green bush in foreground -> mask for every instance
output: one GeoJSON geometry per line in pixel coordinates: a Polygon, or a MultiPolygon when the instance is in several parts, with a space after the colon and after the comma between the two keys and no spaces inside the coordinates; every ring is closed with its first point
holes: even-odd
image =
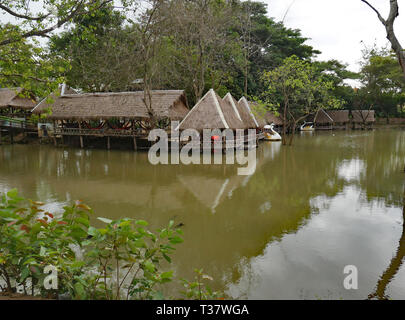
{"type": "MultiPolygon", "coordinates": [[[[55,298],[62,294],[74,299],[146,299],[163,298],[162,293],[157,290],[157,286],[172,281],[173,271],[161,271],[161,261],[171,262],[170,256],[175,249],[175,245],[182,242],[182,231],[173,227],[173,221],[165,228],[153,233],[147,229],[148,223],[143,220],[126,219],[113,220],[97,218],[106,224],[102,229],[90,226],[90,215],[92,211],[89,207],[78,201],[71,206],[65,206],[62,215],[55,215],[41,209],[45,203],[36,202],[19,197],[17,190],[14,189],[1,196],[0,207],[0,291],[14,293],[19,287],[24,294],[45,296],[55,298]],[[57,289],[47,290],[44,285],[47,276],[46,267],[51,265],[57,269],[57,289]]],[[[204,275],[199,270],[198,281],[194,282],[183,280],[183,286],[188,289],[184,293],[185,298],[205,299],[216,298],[218,294],[202,284],[200,278],[204,275]]],[[[210,279],[207,275],[204,279],[210,279]]]]}

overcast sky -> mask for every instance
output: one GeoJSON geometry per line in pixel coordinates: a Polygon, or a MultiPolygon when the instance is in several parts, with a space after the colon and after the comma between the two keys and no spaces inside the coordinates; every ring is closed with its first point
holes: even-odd
{"type": "MultiPolygon", "coordinates": [[[[378,19],[376,14],[367,6],[359,0],[261,0],[268,4],[268,9],[269,15],[278,21],[282,20],[288,8],[290,8],[284,21],[286,27],[302,29],[302,34],[306,37],[311,38],[308,43],[323,53],[318,58],[324,60],[333,58],[348,64],[351,70],[358,71],[358,62],[361,58],[362,40],[367,46],[371,46],[375,43],[380,46],[386,45],[387,41],[384,27],[378,19]]],[[[403,45],[405,42],[405,1],[399,0],[400,14],[396,21],[395,28],[397,36],[403,45]]],[[[369,0],[380,12],[385,19],[388,15],[389,11],[389,0],[369,0]]]]}

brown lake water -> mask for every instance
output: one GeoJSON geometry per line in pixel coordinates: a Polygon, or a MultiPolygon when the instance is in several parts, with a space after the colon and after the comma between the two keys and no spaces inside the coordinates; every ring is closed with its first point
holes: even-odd
{"type": "Polygon", "coordinates": [[[130,217],[146,219],[153,230],[166,225],[171,219],[183,224],[184,242],[177,247],[172,267],[177,277],[193,278],[193,268],[201,268],[215,279],[212,287],[223,290],[232,298],[265,299],[365,299],[371,294],[386,295],[393,299],[405,299],[405,267],[401,264],[405,253],[404,211],[405,163],[405,130],[377,130],[371,131],[323,132],[298,135],[294,147],[282,147],[279,143],[263,142],[257,150],[257,170],[252,176],[238,176],[234,165],[151,165],[146,153],[127,151],[84,150],[36,145],[0,145],[0,192],[16,187],[24,197],[47,202],[50,210],[59,211],[69,201],[81,199],[93,208],[97,216],[112,218],[130,217]],[[347,264],[358,267],[358,290],[346,290],[343,285],[344,276],[343,269],[347,264]]]}

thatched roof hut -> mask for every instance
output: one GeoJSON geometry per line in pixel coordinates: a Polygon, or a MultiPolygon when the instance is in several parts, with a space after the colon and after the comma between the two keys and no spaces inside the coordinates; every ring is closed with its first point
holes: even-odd
{"type": "Polygon", "coordinates": [[[326,110],[327,114],[334,120],[334,123],[347,123],[350,121],[349,114],[349,110],[326,110]]]}
{"type": "Polygon", "coordinates": [[[334,122],[334,120],[328,112],[323,109],[319,109],[315,116],[314,122],[317,124],[333,124],[334,122]]]}
{"type": "Polygon", "coordinates": [[[244,124],[237,116],[231,103],[225,101],[218,96],[213,89],[210,89],[198,102],[190,111],[177,128],[178,130],[195,129],[200,131],[204,129],[239,129],[243,128],[244,124]]]}
{"type": "MultiPolygon", "coordinates": [[[[52,112],[49,116],[50,119],[63,120],[81,120],[121,118],[130,119],[140,119],[149,118],[148,110],[145,104],[143,91],[135,92],[99,93],[65,94],[55,99],[54,103],[49,104],[44,100],[36,106],[33,112],[39,114],[45,112],[51,107],[52,112]]],[[[182,120],[188,112],[187,101],[184,91],[180,90],[151,90],[152,108],[155,113],[157,118],[169,118],[172,120],[182,120]]]]}
{"type": "Polygon", "coordinates": [[[224,96],[223,101],[225,101],[227,103],[231,104],[234,111],[237,117],[241,123],[241,128],[248,129],[249,127],[248,123],[242,118],[242,114],[239,112],[238,103],[236,99],[232,96],[230,92],[229,92],[224,96]]]}
{"type": "Polygon", "coordinates": [[[241,115],[245,122],[248,124],[249,128],[258,128],[259,124],[254,115],[251,109],[251,106],[248,100],[244,97],[242,97],[238,102],[238,108],[241,115]]]}
{"type": "Polygon", "coordinates": [[[352,121],[355,123],[370,123],[375,122],[375,111],[373,110],[352,110],[351,112],[353,119],[352,121]]]}
{"type": "Polygon", "coordinates": [[[316,114],[314,122],[318,124],[335,124],[339,123],[341,124],[345,124],[350,122],[349,114],[349,110],[328,110],[320,109],[316,114]]]}
{"type": "Polygon", "coordinates": [[[12,107],[13,108],[27,110],[31,110],[36,104],[35,98],[32,94],[28,94],[24,89],[20,88],[0,88],[0,109],[12,107]]]}

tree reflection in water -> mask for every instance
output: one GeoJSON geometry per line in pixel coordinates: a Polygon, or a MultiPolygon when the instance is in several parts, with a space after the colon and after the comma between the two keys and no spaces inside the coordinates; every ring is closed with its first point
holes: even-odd
{"type": "Polygon", "coordinates": [[[389,283],[393,280],[400,268],[402,264],[405,253],[405,190],[404,188],[402,219],[403,218],[402,226],[403,227],[397,251],[395,255],[392,259],[388,267],[384,272],[380,278],[377,284],[375,291],[368,296],[368,299],[373,299],[386,300],[390,298],[385,292],[389,283]]]}

